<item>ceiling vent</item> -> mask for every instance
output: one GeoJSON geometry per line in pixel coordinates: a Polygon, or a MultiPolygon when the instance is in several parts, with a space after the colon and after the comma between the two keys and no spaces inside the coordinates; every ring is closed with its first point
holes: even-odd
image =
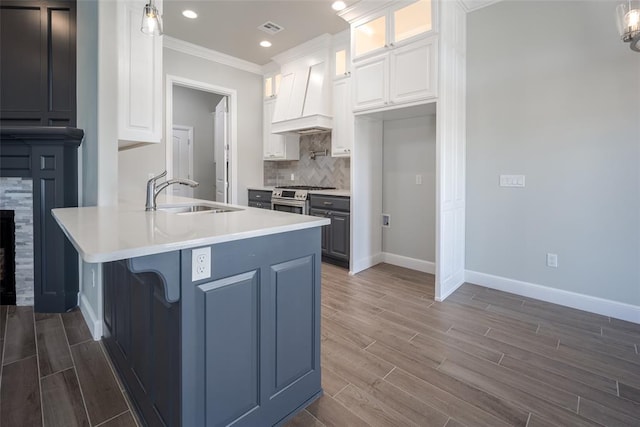
{"type": "Polygon", "coordinates": [[[269,21],[268,21],[263,24],[257,27],[259,29],[271,35],[276,34],[284,29],[283,27],[273,22],[269,21]]]}

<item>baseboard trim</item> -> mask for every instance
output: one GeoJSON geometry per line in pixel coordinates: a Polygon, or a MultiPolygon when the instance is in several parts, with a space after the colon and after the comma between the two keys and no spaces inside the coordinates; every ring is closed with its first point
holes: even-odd
{"type": "Polygon", "coordinates": [[[640,324],[640,306],[633,305],[601,298],[553,288],[541,285],[469,270],[465,270],[465,281],[490,288],[565,306],[602,315],[640,324]]]}
{"type": "Polygon", "coordinates": [[[380,255],[382,255],[382,262],[414,270],[432,274],[435,274],[435,263],[433,262],[412,258],[391,253],[384,252],[380,255]]]}
{"type": "Polygon", "coordinates": [[[351,267],[349,273],[350,275],[354,275],[358,273],[374,266],[382,262],[383,262],[383,253],[379,253],[368,257],[362,258],[356,261],[354,260],[351,261],[351,267]]]}
{"type": "Polygon", "coordinates": [[[97,341],[101,340],[103,333],[103,326],[102,319],[98,319],[93,310],[91,306],[87,300],[85,295],[80,295],[80,309],[84,319],[91,333],[94,340],[97,341]]]}

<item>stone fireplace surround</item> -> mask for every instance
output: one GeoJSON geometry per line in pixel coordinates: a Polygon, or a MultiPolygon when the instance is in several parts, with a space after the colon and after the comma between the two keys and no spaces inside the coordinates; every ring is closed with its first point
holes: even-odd
{"type": "Polygon", "coordinates": [[[0,177],[0,210],[13,210],[15,214],[15,254],[16,306],[32,306],[34,302],[34,263],[33,259],[34,243],[33,216],[33,182],[32,178],[10,177],[0,177]]]}
{"type": "MultiPolygon", "coordinates": [[[[33,301],[34,311],[48,313],[65,312],[77,306],[79,285],[77,252],[66,238],[50,212],[55,208],[78,206],[78,148],[84,136],[83,130],[75,128],[50,126],[16,127],[2,126],[0,130],[0,178],[18,178],[32,182],[32,216],[33,265],[29,270],[33,272],[33,301]]],[[[17,212],[23,209],[9,209],[17,212]]]]}

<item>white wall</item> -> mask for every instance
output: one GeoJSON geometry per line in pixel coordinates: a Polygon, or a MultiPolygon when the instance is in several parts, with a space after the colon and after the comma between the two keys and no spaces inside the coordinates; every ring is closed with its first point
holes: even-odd
{"type": "Polygon", "coordinates": [[[382,211],[391,216],[391,228],[382,228],[382,248],[383,252],[422,261],[435,262],[435,210],[436,124],[435,115],[395,120],[387,120],[383,122],[383,154],[382,211]],[[416,185],[416,175],[422,175],[422,185],[416,185]]]}
{"type": "Polygon", "coordinates": [[[476,11],[468,15],[467,241],[466,269],[550,288],[640,306],[640,55],[619,40],[613,17],[615,3],[598,1],[512,2],[508,0],[476,11]],[[499,174],[526,174],[526,187],[519,189],[497,187],[499,174]],[[545,266],[547,252],[559,254],[558,269],[545,266]]]}
{"type": "MultiPolygon", "coordinates": [[[[263,185],[262,147],[262,76],[166,48],[163,52],[164,76],[168,74],[236,90],[238,99],[237,112],[237,131],[238,191],[238,204],[247,204],[247,186],[263,185]]],[[[119,191],[121,199],[136,200],[143,202],[148,174],[162,172],[165,168],[165,143],[145,146],[119,152],[119,191]]]]}
{"type": "Polygon", "coordinates": [[[174,85],[173,92],[173,124],[193,127],[193,134],[194,175],[192,179],[200,183],[194,190],[194,197],[207,200],[215,200],[216,195],[215,184],[214,131],[214,114],[216,106],[223,96],[207,92],[174,85]]]}
{"type": "MultiPolygon", "coordinates": [[[[113,36],[113,25],[116,15],[116,2],[99,2],[95,0],[88,0],[77,3],[77,117],[78,127],[84,130],[85,136],[80,149],[80,196],[80,206],[110,205],[115,204],[117,199],[117,118],[116,114],[117,62],[116,40],[113,36]]],[[[95,339],[100,339],[102,332],[102,286],[100,264],[88,264],[80,261],[80,308],[95,339]]]]}

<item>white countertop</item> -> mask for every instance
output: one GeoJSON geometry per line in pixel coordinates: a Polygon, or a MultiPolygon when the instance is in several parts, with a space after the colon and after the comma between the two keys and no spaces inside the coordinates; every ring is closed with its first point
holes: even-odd
{"type": "MultiPolygon", "coordinates": [[[[142,200],[138,203],[122,203],[116,206],[53,209],[52,214],[85,262],[100,263],[213,244],[298,230],[330,224],[328,219],[233,205],[229,206],[241,209],[240,211],[220,213],[203,212],[184,214],[167,213],[162,211],[146,212],[142,200]]],[[[171,196],[158,197],[158,207],[169,203],[188,204],[211,204],[215,202],[171,196]]]]}

